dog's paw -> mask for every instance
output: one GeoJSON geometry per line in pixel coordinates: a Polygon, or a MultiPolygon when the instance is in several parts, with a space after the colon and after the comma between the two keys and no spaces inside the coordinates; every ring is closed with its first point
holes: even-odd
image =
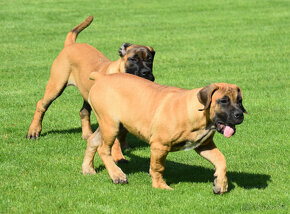
{"type": "Polygon", "coordinates": [[[228,184],[226,176],[224,179],[218,179],[216,178],[213,183],[214,187],[213,188],[213,193],[216,194],[222,194],[226,192],[227,192],[228,188],[228,184]]]}
{"type": "Polygon", "coordinates": [[[41,130],[42,132],[42,128],[41,124],[34,125],[36,124],[32,123],[31,126],[30,126],[26,136],[26,139],[30,139],[34,140],[39,138],[40,136],[41,130]]]}
{"type": "Polygon", "coordinates": [[[169,190],[173,190],[173,188],[172,188],[165,183],[161,184],[157,184],[151,186],[154,188],[163,189],[169,190]]]}
{"type": "Polygon", "coordinates": [[[114,184],[127,184],[128,183],[128,179],[126,177],[125,179],[121,178],[117,178],[117,179],[112,180],[114,184]]]}
{"type": "Polygon", "coordinates": [[[162,179],[153,179],[152,177],[152,186],[153,188],[164,189],[169,190],[173,190],[173,188],[172,188],[166,184],[166,182],[162,179]]]}
{"type": "Polygon", "coordinates": [[[110,175],[110,176],[113,182],[113,183],[118,184],[127,184],[128,182],[128,180],[126,174],[122,172],[121,168],[120,170],[116,171],[114,171],[116,172],[110,175]]]}
{"type": "Polygon", "coordinates": [[[35,140],[39,138],[40,134],[41,131],[31,131],[33,132],[28,132],[26,136],[26,140],[27,139],[35,140]]]}
{"type": "Polygon", "coordinates": [[[121,175],[123,176],[119,176],[112,179],[113,183],[118,184],[127,184],[128,182],[128,180],[125,174],[121,175]]]}
{"type": "Polygon", "coordinates": [[[96,172],[94,168],[90,167],[82,167],[82,171],[83,175],[92,175],[96,174],[96,172]]]}

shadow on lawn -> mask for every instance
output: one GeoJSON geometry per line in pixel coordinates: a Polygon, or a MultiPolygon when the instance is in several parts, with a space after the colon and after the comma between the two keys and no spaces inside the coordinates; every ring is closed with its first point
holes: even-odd
{"type": "MultiPolygon", "coordinates": [[[[50,130],[40,135],[43,136],[43,137],[48,135],[65,134],[74,134],[79,133],[81,139],[82,133],[82,129],[81,127],[77,127],[77,128],[64,129],[56,130],[50,130]]],[[[133,148],[139,148],[148,147],[150,146],[146,143],[141,141],[133,135],[129,133],[127,136],[127,141],[130,147],[133,148]]],[[[94,130],[94,131],[98,128],[98,124],[92,124],[92,130],[94,130]]]]}
{"type": "MultiPolygon", "coordinates": [[[[213,176],[214,172],[214,168],[211,169],[200,166],[194,166],[176,162],[168,160],[166,160],[166,168],[164,173],[164,177],[169,185],[172,184],[176,184],[180,182],[198,182],[204,183],[213,182],[214,178],[213,176]]],[[[271,180],[271,176],[266,174],[257,174],[240,172],[236,172],[228,171],[227,174],[229,185],[229,191],[235,188],[234,183],[241,187],[246,189],[250,189],[255,188],[262,189],[266,188],[271,180]]],[[[149,157],[147,158],[143,158],[132,154],[132,150],[128,149],[125,153],[131,160],[128,164],[120,164],[120,166],[124,172],[128,174],[132,174],[138,172],[148,172],[150,163],[149,157]]],[[[130,134],[128,134],[127,140],[130,147],[133,148],[137,148],[150,147],[147,143],[142,142],[134,136],[130,134]]],[[[53,134],[80,133],[81,138],[81,127],[78,128],[49,131],[43,134],[42,136],[53,134]]],[[[96,170],[98,172],[106,170],[102,163],[96,170]]],[[[98,128],[97,123],[91,126],[94,131],[98,128]]]]}
{"type": "Polygon", "coordinates": [[[43,136],[49,135],[62,134],[71,134],[80,133],[80,138],[82,134],[82,131],[81,127],[78,128],[65,129],[61,130],[52,130],[45,132],[42,134],[40,135],[43,136]]]}
{"type": "MultiPolygon", "coordinates": [[[[214,178],[214,168],[211,169],[200,166],[194,166],[176,162],[174,161],[166,160],[166,166],[164,174],[164,178],[168,184],[176,184],[180,182],[191,182],[204,183],[213,182],[214,178]]],[[[229,191],[235,188],[234,183],[235,183],[240,187],[247,189],[251,189],[255,188],[262,189],[266,188],[271,180],[271,176],[266,174],[258,174],[239,172],[228,171],[227,174],[229,185],[229,191]]],[[[138,172],[144,172],[148,173],[150,161],[149,158],[144,158],[134,155],[129,151],[125,153],[131,159],[129,163],[125,164],[126,163],[119,164],[123,171],[128,174],[132,174],[138,172]]],[[[99,167],[98,171],[102,171],[99,167]]]]}

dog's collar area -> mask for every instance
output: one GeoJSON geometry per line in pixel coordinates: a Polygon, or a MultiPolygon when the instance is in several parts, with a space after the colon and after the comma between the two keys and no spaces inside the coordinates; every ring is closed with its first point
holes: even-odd
{"type": "Polygon", "coordinates": [[[211,123],[207,125],[206,129],[209,130],[215,130],[216,131],[217,130],[217,126],[213,123],[211,123]]]}

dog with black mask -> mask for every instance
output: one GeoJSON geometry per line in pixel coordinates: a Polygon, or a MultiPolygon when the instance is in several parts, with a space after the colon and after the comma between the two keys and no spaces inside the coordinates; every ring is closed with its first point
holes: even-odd
{"type": "MultiPolygon", "coordinates": [[[[107,74],[120,73],[128,73],[136,75],[149,80],[154,81],[154,77],[152,73],[153,60],[155,52],[152,47],[125,43],[120,47],[119,52],[120,58],[115,61],[111,61],[107,58],[99,51],[90,45],[83,43],[76,43],[76,39],[79,33],[91,24],[93,17],[89,16],[86,20],[72,29],[67,35],[64,45],[64,47],[52,64],[50,77],[46,86],[43,98],[37,102],[35,113],[26,137],[28,139],[35,139],[39,138],[42,128],[42,122],[44,115],[48,108],[55,99],[60,96],[66,87],[72,85],[78,88],[84,100],[83,105],[80,111],[81,124],[82,128],[82,138],[87,139],[92,133],[90,122],[91,107],[88,103],[88,97],[89,91],[95,81],[90,80],[89,76],[91,72],[99,72],[107,74]]],[[[120,151],[120,147],[116,150],[120,151]]],[[[116,144],[119,145],[118,141],[116,144]]]]}

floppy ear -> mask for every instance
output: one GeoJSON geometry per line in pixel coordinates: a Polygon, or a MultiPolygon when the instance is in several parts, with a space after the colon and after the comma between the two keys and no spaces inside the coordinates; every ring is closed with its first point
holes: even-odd
{"type": "Polygon", "coordinates": [[[119,55],[120,57],[124,57],[125,56],[127,52],[126,49],[133,44],[128,43],[123,43],[119,50],[119,55]]]}
{"type": "Polygon", "coordinates": [[[155,52],[153,48],[151,52],[153,59],[155,55],[155,52]]]}
{"type": "Polygon", "coordinates": [[[155,50],[151,47],[150,46],[146,46],[152,55],[153,59],[155,55],[155,50]]]}
{"type": "Polygon", "coordinates": [[[249,114],[242,104],[241,105],[241,109],[243,113],[248,114],[249,114]]]}
{"type": "Polygon", "coordinates": [[[204,106],[204,108],[203,109],[199,109],[199,111],[202,111],[208,109],[210,105],[212,98],[213,93],[217,90],[218,90],[218,86],[216,84],[212,84],[207,86],[206,86],[201,89],[198,93],[197,95],[199,102],[203,104],[204,106]]]}
{"type": "MultiPolygon", "coordinates": [[[[240,109],[241,109],[243,113],[248,114],[249,114],[245,108],[244,107],[241,101],[240,105],[240,109]]],[[[241,89],[238,87],[238,91],[239,95],[237,96],[240,96],[242,98],[243,97],[241,89]]]]}

